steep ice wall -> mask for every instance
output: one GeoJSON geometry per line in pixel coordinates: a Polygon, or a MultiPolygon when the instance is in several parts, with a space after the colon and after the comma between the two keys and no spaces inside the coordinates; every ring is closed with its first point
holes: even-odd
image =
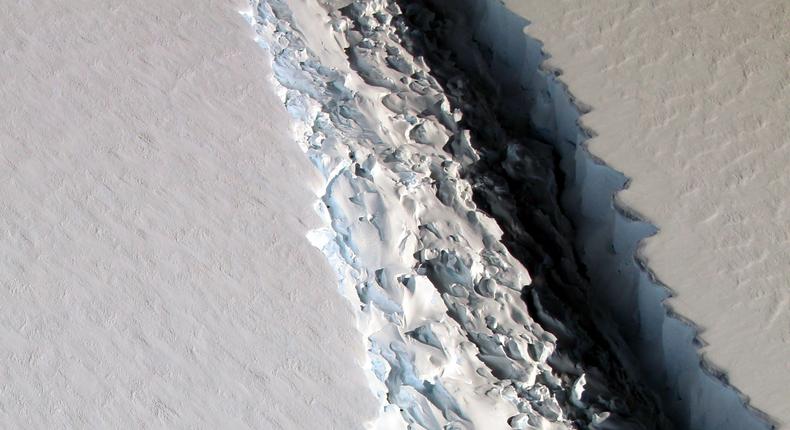
{"type": "MultiPolygon", "coordinates": [[[[444,17],[456,23],[446,43],[454,49],[456,61],[491,86],[498,95],[498,111],[513,131],[532,135],[553,143],[560,156],[559,165],[564,176],[563,205],[576,227],[576,248],[591,281],[588,296],[597,309],[600,321],[604,312],[613,320],[620,335],[625,339],[640,365],[644,378],[661,397],[663,404],[679,428],[706,429],[746,429],[771,427],[764,416],[745,405],[745,398],[733,388],[726,385],[726,379],[700,357],[697,330],[692,324],[673,314],[664,304],[670,293],[640,262],[639,253],[641,240],[656,233],[656,228],[616,203],[615,193],[628,186],[628,179],[592,156],[585,148],[585,143],[594,132],[583,128],[578,118],[590,109],[578,103],[558,77],[561,71],[543,66],[546,57],[539,42],[525,35],[523,31],[528,22],[497,1],[473,0],[459,2],[433,0],[428,2],[444,17]]],[[[625,104],[622,109],[636,109],[634,105],[625,104]]]]}

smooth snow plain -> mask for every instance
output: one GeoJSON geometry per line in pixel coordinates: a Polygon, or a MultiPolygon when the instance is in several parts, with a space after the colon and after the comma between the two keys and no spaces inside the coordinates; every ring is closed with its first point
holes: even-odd
{"type": "Polygon", "coordinates": [[[691,428],[763,428],[741,411],[732,389],[718,390],[716,378],[731,383],[751,405],[782,426],[790,422],[790,216],[788,212],[790,141],[790,7],[783,1],[603,2],[519,0],[501,1],[468,1],[460,10],[455,2],[431,1],[467,16],[468,37],[489,50],[493,74],[500,80],[513,121],[531,118],[532,125],[563,153],[563,168],[571,182],[563,198],[578,227],[577,248],[588,266],[600,301],[608,305],[649,374],[682,425],[691,428]]]}
{"type": "Polygon", "coordinates": [[[290,137],[287,115],[267,80],[269,60],[253,41],[254,34],[238,12],[245,4],[232,1],[70,1],[0,3],[0,74],[0,197],[0,375],[0,428],[16,428],[359,428],[375,414],[375,402],[359,366],[365,357],[349,305],[337,294],[329,264],[304,236],[321,222],[314,212],[312,187],[321,181],[290,137]]]}

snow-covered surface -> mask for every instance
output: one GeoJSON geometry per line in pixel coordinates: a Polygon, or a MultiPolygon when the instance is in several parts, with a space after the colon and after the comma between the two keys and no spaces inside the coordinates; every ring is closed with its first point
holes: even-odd
{"type": "MultiPolygon", "coordinates": [[[[585,1],[507,0],[508,7],[530,21],[525,32],[544,43],[543,50],[552,58],[543,66],[557,71],[585,112],[580,121],[596,135],[586,143],[591,153],[631,179],[627,189],[617,195],[618,203],[655,224],[661,232],[645,241],[639,254],[661,282],[676,293],[667,302],[671,309],[696,324],[705,343],[700,350],[706,360],[725,372],[730,382],[752,400],[751,404],[783,424],[790,424],[790,199],[790,7],[783,0],[742,1],[585,1]]],[[[626,236],[634,232],[614,231],[626,236]]]]}
{"type": "Polygon", "coordinates": [[[54,2],[0,2],[0,101],[0,376],[0,428],[358,428],[375,413],[375,401],[358,366],[365,358],[349,305],[335,291],[332,273],[323,256],[304,238],[308,230],[321,224],[312,207],[315,196],[308,187],[321,182],[287,132],[287,115],[267,80],[269,60],[253,41],[253,32],[238,13],[243,3],[207,0],[172,2],[154,0],[103,2],[69,0],[54,2]]]}
{"type": "MultiPolygon", "coordinates": [[[[394,0],[200,0],[177,5],[153,0],[98,5],[82,0],[39,4],[21,1],[1,4],[0,172],[0,322],[2,377],[0,421],[7,428],[108,427],[189,428],[436,428],[658,428],[605,371],[620,359],[591,348],[602,369],[583,361],[570,345],[593,344],[577,323],[552,319],[523,265],[503,246],[501,228],[472,201],[472,190],[488,195],[489,213],[519,228],[501,183],[469,174],[481,158],[550,195],[557,186],[541,157],[518,142],[498,142],[499,150],[471,145],[467,117],[492,108],[478,98],[445,50],[430,67],[412,48],[428,41],[418,30],[408,29],[394,0]],[[439,83],[432,66],[450,73],[439,83]]],[[[540,136],[557,144],[567,187],[563,202],[579,228],[576,243],[592,280],[593,306],[605,305],[677,424],[693,429],[766,428],[740,395],[699,365],[694,323],[701,327],[705,362],[722,368],[753,405],[783,423],[790,422],[790,293],[788,284],[790,123],[788,7],[780,1],[601,2],[526,0],[480,0],[430,1],[467,17],[463,29],[447,38],[460,65],[477,67],[500,86],[505,121],[528,117],[540,136]],[[666,314],[661,304],[668,294],[641,262],[677,294],[666,303],[693,324],[666,314]],[[662,232],[638,246],[655,228],[630,214],[650,219],[662,232]],[[543,58],[538,38],[553,58],[539,70],[543,58]],[[610,201],[631,177],[628,190],[618,193],[619,213],[610,201]],[[473,53],[472,38],[487,49],[473,53]]],[[[420,9],[415,17],[429,28],[436,24],[420,9]]],[[[481,114],[493,130],[499,119],[481,114]]],[[[576,267],[561,256],[556,264],[576,267]]]]}

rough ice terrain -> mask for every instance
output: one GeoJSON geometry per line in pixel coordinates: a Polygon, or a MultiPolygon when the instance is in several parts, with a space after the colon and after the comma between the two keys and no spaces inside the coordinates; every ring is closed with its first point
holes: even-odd
{"type": "MultiPolygon", "coordinates": [[[[485,103],[484,97],[448,62],[438,79],[421,54],[431,42],[410,24],[396,1],[364,1],[329,3],[270,1],[251,2],[250,9],[242,12],[256,29],[259,44],[272,55],[275,85],[293,120],[294,137],[324,179],[317,208],[327,225],[308,234],[312,242],[323,251],[336,270],[339,290],[356,307],[359,330],[368,348],[370,386],[381,401],[380,415],[371,425],[377,429],[418,425],[422,428],[662,428],[667,425],[650,396],[642,391],[629,370],[629,357],[613,354],[611,345],[598,345],[600,335],[588,319],[575,318],[556,308],[559,301],[539,283],[574,282],[562,276],[578,276],[573,262],[563,260],[563,252],[542,250],[531,234],[548,234],[551,246],[561,235],[551,223],[567,224],[557,212],[553,173],[544,167],[550,148],[528,150],[521,142],[502,140],[496,148],[474,148],[470,139],[481,131],[467,128],[474,125],[496,134],[496,118],[463,103],[485,103]],[[525,194],[548,200],[524,206],[525,216],[546,217],[540,229],[523,231],[512,243],[523,241],[524,255],[540,273],[535,280],[504,245],[500,226],[477,205],[509,215],[515,229],[523,226],[508,202],[514,195],[500,177],[485,171],[500,169],[512,170],[519,180],[537,188],[525,194]]],[[[569,244],[556,244],[572,255],[569,244]]]]}
{"type": "MultiPolygon", "coordinates": [[[[329,257],[350,267],[353,274],[339,273],[348,298],[360,303],[360,329],[368,343],[373,371],[385,385],[375,389],[386,405],[399,405],[406,420],[429,427],[428,410],[457,426],[479,424],[469,411],[478,410],[462,389],[445,382],[436,362],[421,370],[404,372],[400,351],[387,358],[387,346],[418,343],[434,346],[453,342],[451,336],[412,331],[408,322],[395,318],[406,306],[393,278],[407,288],[422,275],[441,296],[448,313],[478,350],[474,354],[491,372],[481,382],[514,379],[489,357],[490,346],[480,342],[480,327],[456,311],[457,304],[474,315],[486,291],[473,286],[488,277],[506,286],[505,270],[489,273],[484,256],[481,272],[473,251],[495,238],[516,267],[519,263],[532,274],[522,286],[532,331],[547,330],[555,338],[547,364],[559,375],[571,368],[584,369],[585,383],[598,371],[601,385],[628,387],[623,399],[644,399],[645,410],[626,409],[630,417],[656,414],[651,425],[666,426],[654,408],[664,410],[679,428],[768,428],[775,419],[748,407],[748,395],[729,385],[725,373],[700,356],[698,326],[673,312],[665,302],[670,292],[645,265],[645,254],[639,252],[641,240],[657,230],[613,197],[629,180],[586,151],[592,132],[578,118],[591,109],[574,99],[545,60],[541,45],[521,32],[527,21],[497,2],[484,0],[456,2],[434,0],[426,2],[343,1],[321,2],[323,9],[310,2],[267,2],[277,20],[260,13],[258,18],[288,35],[265,45],[276,55],[292,56],[289,48],[300,52],[277,77],[284,102],[303,126],[296,131],[306,151],[327,179],[322,210],[333,231],[313,232],[313,238],[329,257]],[[444,266],[456,266],[458,260],[470,275],[446,278],[444,266]],[[445,386],[452,406],[421,384],[445,386]],[[400,338],[378,336],[376,331],[395,326],[400,338]],[[417,396],[403,395],[402,386],[417,383],[417,396]],[[325,139],[327,123],[341,130],[330,132],[341,144],[325,139]],[[410,266],[417,276],[403,275],[410,266]],[[398,245],[396,256],[387,242],[398,245]],[[445,231],[436,219],[448,221],[445,231]],[[430,403],[414,406],[422,397],[430,403]],[[475,232],[483,237],[475,244],[475,232]]],[[[786,359],[781,289],[776,289],[768,330],[780,330],[763,359],[780,372],[786,359]]],[[[574,402],[572,393],[569,404],[557,403],[567,417],[587,415],[597,425],[618,425],[618,417],[602,421],[606,408],[574,402]]],[[[780,376],[771,388],[751,392],[779,399],[786,397],[780,376]]],[[[728,344],[737,349],[744,331],[733,330],[728,344]]],[[[495,317],[499,328],[504,318],[482,309],[481,318],[495,317]]],[[[528,395],[517,398],[526,406],[536,401],[528,395]]],[[[637,113],[632,101],[625,100],[622,107],[637,113]]],[[[779,259],[783,248],[779,245],[769,258],[779,259]]],[[[258,30],[263,40],[273,40],[270,32],[258,30]]],[[[781,176],[769,183],[781,190],[781,176]]],[[[510,359],[506,338],[501,348],[510,359]]],[[[773,12],[780,18],[786,13],[781,7],[773,12]]],[[[487,323],[485,334],[498,334],[487,323]]],[[[766,31],[783,34],[769,24],[766,31]]],[[[660,194],[644,194],[657,202],[660,194]]]]}

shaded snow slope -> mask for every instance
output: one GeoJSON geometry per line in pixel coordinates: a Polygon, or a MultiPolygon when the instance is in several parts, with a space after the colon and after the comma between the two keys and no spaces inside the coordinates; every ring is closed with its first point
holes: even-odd
{"type": "Polygon", "coordinates": [[[591,298],[609,311],[678,425],[687,428],[765,428],[758,412],[742,407],[742,395],[781,423],[787,421],[790,328],[787,303],[788,219],[787,209],[788,175],[788,66],[788,9],[780,2],[762,2],[752,6],[730,2],[699,2],[657,6],[639,2],[609,5],[531,1],[508,3],[520,16],[495,1],[435,2],[462,21],[455,34],[456,59],[468,68],[487,75],[500,91],[500,111],[513,127],[555,143],[566,178],[563,202],[577,228],[576,246],[592,280],[591,298]],[[643,250],[640,240],[656,232],[656,228],[638,219],[637,212],[659,225],[661,233],[647,241],[643,250]],[[482,62],[469,55],[472,38],[482,50],[482,62]],[[677,294],[662,306],[669,294],[661,282],[665,283],[677,294]],[[547,45],[522,34],[522,27],[547,45]],[[617,209],[611,197],[628,185],[628,190],[617,194],[617,209]],[[702,325],[701,343],[694,323],[702,325]],[[742,394],[723,385],[730,381],[742,394]],[[543,49],[553,56],[546,64],[543,49]],[[581,102],[570,96],[562,80],[581,102]],[[700,352],[705,359],[700,369],[700,352]]]}
{"type": "Polygon", "coordinates": [[[252,40],[252,32],[237,12],[241,3],[203,0],[184,3],[153,1],[119,2],[1,2],[0,31],[2,38],[0,103],[0,321],[2,389],[0,393],[0,428],[357,428],[374,413],[374,402],[356,362],[364,360],[348,305],[336,293],[324,257],[303,236],[319,222],[311,207],[314,196],[304,184],[320,182],[286,131],[287,116],[266,79],[268,61],[252,40]]]}

